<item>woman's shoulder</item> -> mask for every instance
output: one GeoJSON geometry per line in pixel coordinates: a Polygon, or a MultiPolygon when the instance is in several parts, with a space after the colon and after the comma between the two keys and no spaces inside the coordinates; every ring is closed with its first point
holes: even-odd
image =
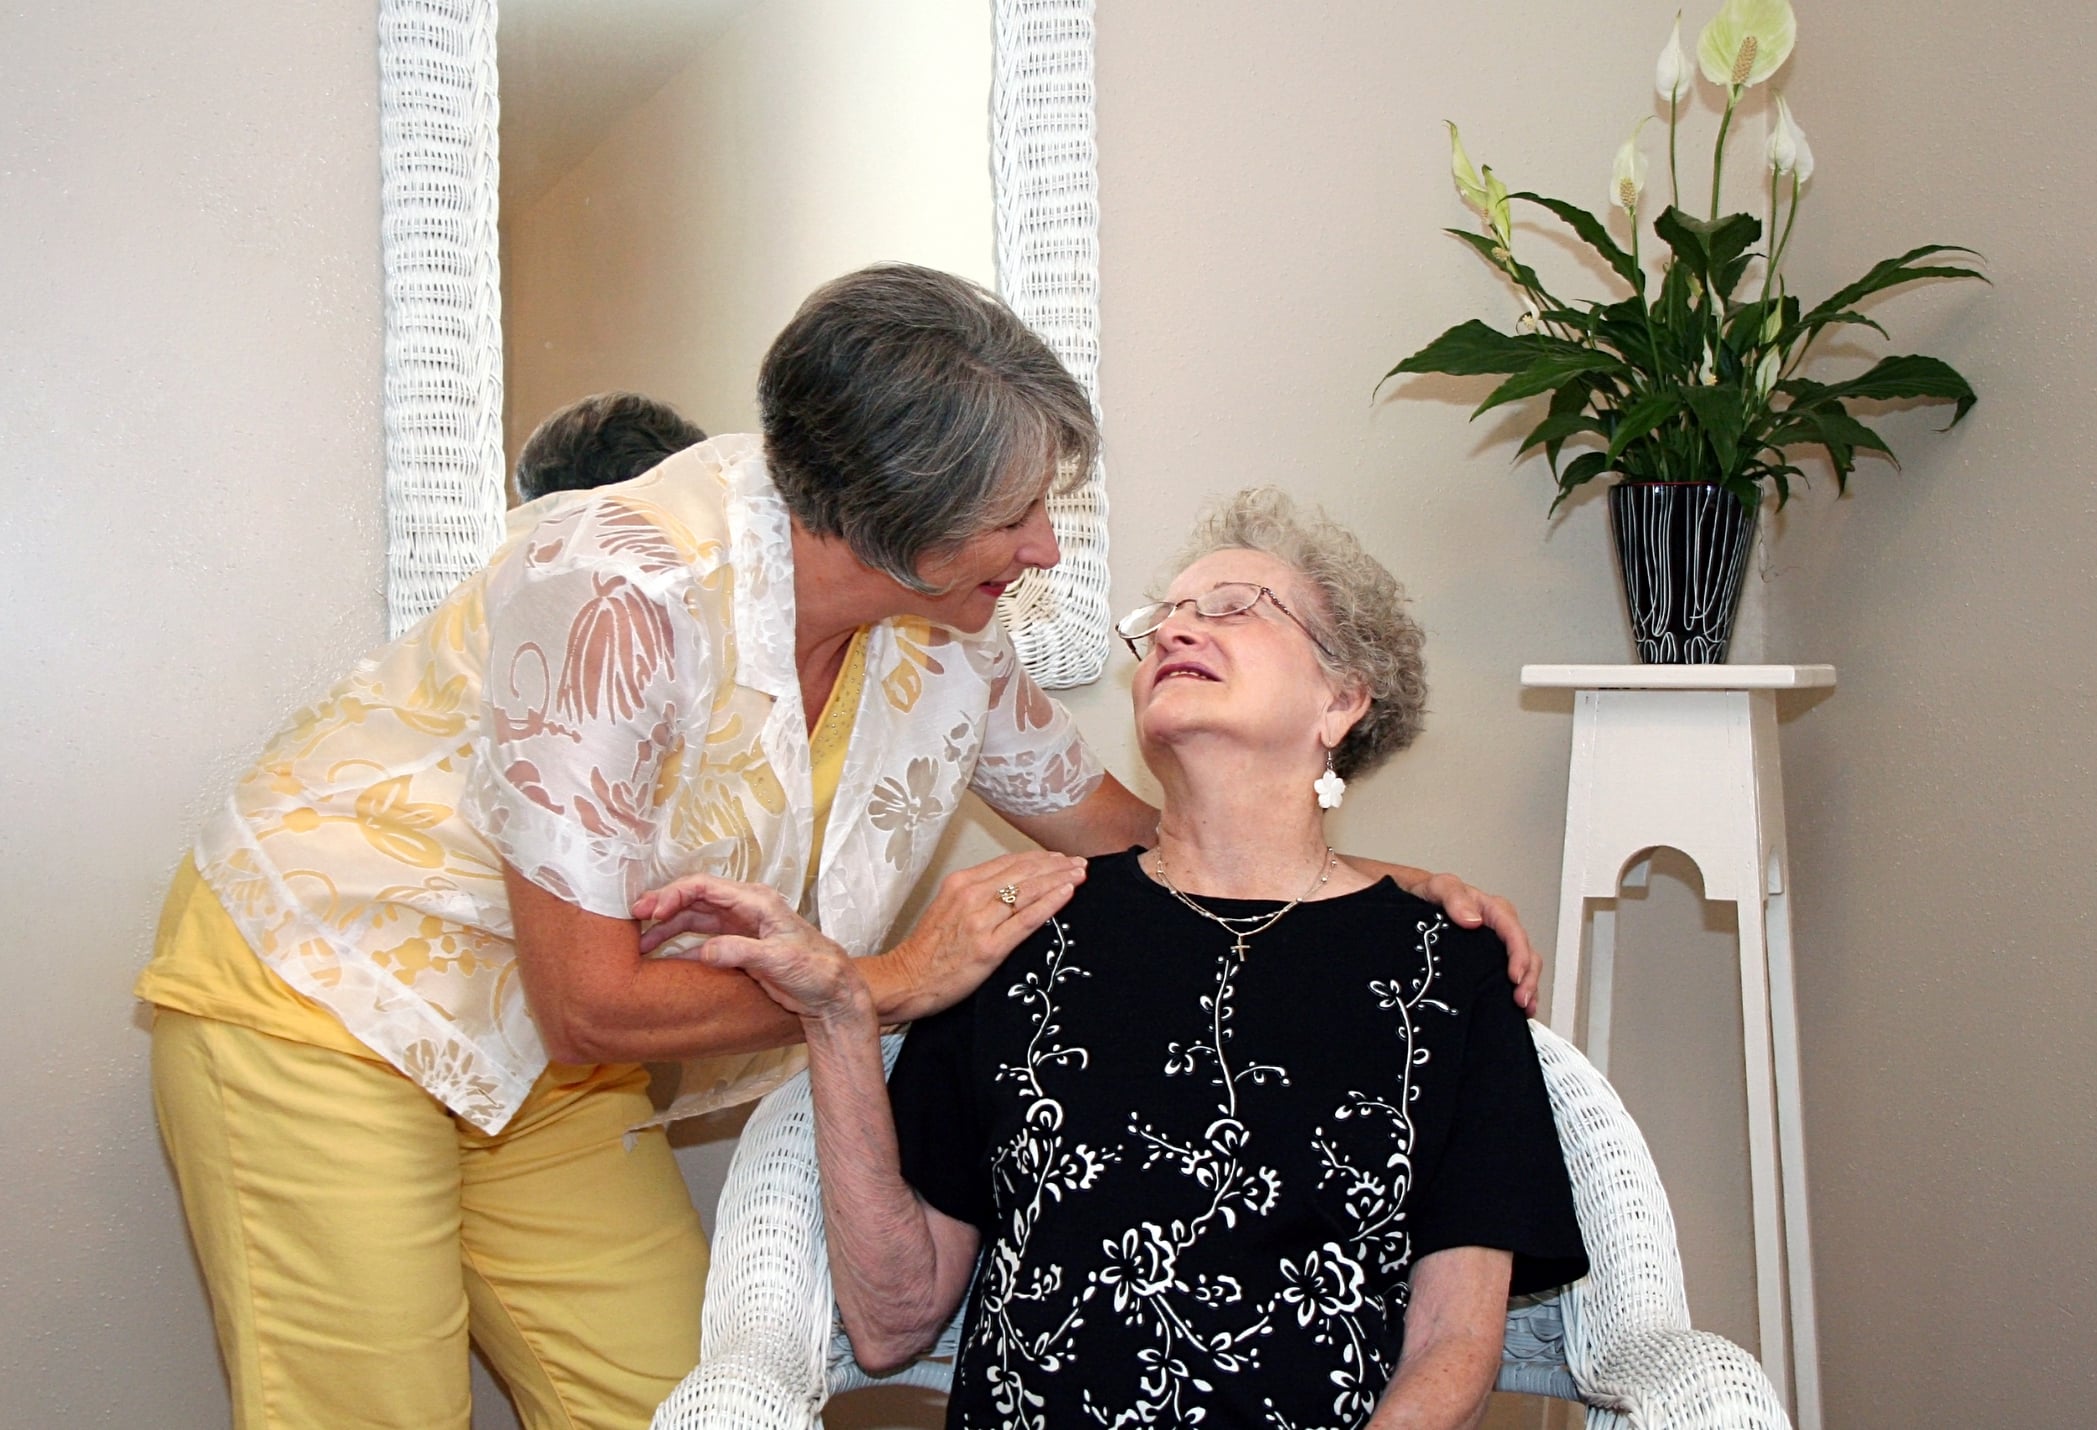
{"type": "Polygon", "coordinates": [[[1359,891],[1329,902],[1332,918],[1350,921],[1365,946],[1384,949],[1389,955],[1431,963],[1435,979],[1449,989],[1469,990],[1495,976],[1504,982],[1507,954],[1501,939],[1488,927],[1469,928],[1455,922],[1440,906],[1405,890],[1387,875],[1359,891]]]}

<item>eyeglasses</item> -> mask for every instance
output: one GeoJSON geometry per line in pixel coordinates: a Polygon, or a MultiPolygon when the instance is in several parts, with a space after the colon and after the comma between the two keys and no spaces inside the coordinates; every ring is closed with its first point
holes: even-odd
{"type": "Polygon", "coordinates": [[[1220,619],[1247,613],[1263,598],[1298,626],[1321,652],[1331,659],[1329,647],[1268,587],[1247,582],[1224,582],[1195,597],[1149,603],[1133,610],[1116,623],[1115,630],[1138,660],[1145,658],[1154,645],[1153,635],[1181,607],[1191,605],[1197,615],[1207,619],[1220,619]]]}

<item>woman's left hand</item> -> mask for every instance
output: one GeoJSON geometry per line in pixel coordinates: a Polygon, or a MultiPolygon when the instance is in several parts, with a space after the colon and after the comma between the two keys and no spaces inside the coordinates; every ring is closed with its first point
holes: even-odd
{"type": "Polygon", "coordinates": [[[674,912],[682,931],[707,933],[709,937],[690,957],[711,967],[743,971],[752,978],[782,1007],[807,1021],[829,1019],[872,1007],[862,996],[866,986],[843,947],[801,918],[777,891],[765,885],[692,874],[678,881],[673,888],[649,893],[636,907],[637,916],[650,916],[658,902],[674,912]]]}
{"type": "Polygon", "coordinates": [[[1510,900],[1483,892],[1451,873],[1431,874],[1408,891],[1440,906],[1451,919],[1465,927],[1487,926],[1502,940],[1508,952],[1508,976],[1515,985],[1515,1000],[1528,1016],[1536,1015],[1542,960],[1532,947],[1510,900]]]}

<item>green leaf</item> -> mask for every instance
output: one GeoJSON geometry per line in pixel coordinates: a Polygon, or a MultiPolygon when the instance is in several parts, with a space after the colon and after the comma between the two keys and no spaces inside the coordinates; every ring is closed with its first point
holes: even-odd
{"type": "Polygon", "coordinates": [[[1850,447],[1881,452],[1890,458],[1894,455],[1886,442],[1871,428],[1853,416],[1835,400],[1826,406],[1806,409],[1789,408],[1763,438],[1764,446],[1780,450],[1796,443],[1825,442],[1831,438],[1850,447]]]}
{"type": "Polygon", "coordinates": [[[1511,252],[1500,245],[1497,238],[1465,230],[1450,228],[1443,231],[1471,246],[1495,269],[1511,277],[1519,284],[1534,290],[1540,290],[1542,285],[1534,271],[1514,258],[1511,252]]]}
{"type": "MultiPolygon", "coordinates": [[[[1516,460],[1538,445],[1546,445],[1555,462],[1555,455],[1567,438],[1584,433],[1606,435],[1598,422],[1587,412],[1577,409],[1572,411],[1554,411],[1535,427],[1522,442],[1516,453],[1516,460]]],[[[1560,387],[1554,398],[1570,390],[1580,397],[1585,396],[1578,388],[1560,387]]]]}
{"type": "Polygon", "coordinates": [[[1729,383],[1713,386],[1694,386],[1685,390],[1685,400],[1710,446],[1722,481],[1734,473],[1739,463],[1739,442],[1745,426],[1744,393],[1738,385],[1729,383]]]}
{"type": "MultiPolygon", "coordinates": [[[[1588,418],[1587,409],[1592,385],[1584,379],[1577,379],[1560,387],[1553,394],[1547,410],[1550,418],[1571,417],[1588,418]]],[[[1546,438],[1545,448],[1555,479],[1560,454],[1566,437],[1546,438]]]]}
{"type": "Polygon", "coordinates": [[[1474,318],[1450,329],[1422,349],[1399,363],[1384,375],[1382,382],[1403,373],[1439,373],[1458,376],[1520,372],[1536,362],[1537,352],[1534,335],[1512,335],[1501,332],[1474,318]]]}
{"type": "Polygon", "coordinates": [[[1572,227],[1577,235],[1597,251],[1617,274],[1636,292],[1644,292],[1644,275],[1629,253],[1616,244],[1601,221],[1589,212],[1572,204],[1529,192],[1519,192],[1510,196],[1544,207],[1572,227]]]}
{"type": "Polygon", "coordinates": [[[1695,373],[1702,355],[1701,329],[1694,312],[1693,297],[1699,285],[1688,265],[1678,262],[1669,267],[1663,280],[1660,295],[1652,314],[1663,355],[1672,375],[1685,378],[1695,373]]]}
{"type": "Polygon", "coordinates": [[[1574,489],[1608,470],[1608,462],[1604,453],[1597,451],[1582,453],[1558,475],[1559,491],[1550,508],[1550,513],[1555,513],[1557,509],[1572,493],[1574,489]]]}
{"type": "Polygon", "coordinates": [[[1653,366],[1653,346],[1649,333],[1644,302],[1640,297],[1629,297],[1617,303],[1592,309],[1589,315],[1589,328],[1593,341],[1606,345],[1641,369],[1653,366]]]}
{"type": "Polygon", "coordinates": [[[1535,361],[1527,368],[1508,377],[1472,412],[1472,419],[1502,404],[1560,388],[1567,381],[1589,372],[1624,371],[1624,363],[1605,352],[1562,343],[1569,351],[1553,352],[1535,361]]]}
{"type": "Polygon", "coordinates": [[[1857,312],[1844,310],[1825,314],[1817,313],[1801,318],[1789,316],[1776,341],[1776,346],[1788,353],[1799,337],[1831,325],[1859,325],[1868,327],[1889,339],[1891,335],[1877,322],[1857,312]]]}
{"type": "Polygon", "coordinates": [[[1941,254],[1968,254],[1979,258],[1977,251],[1960,246],[1926,245],[1877,264],[1862,278],[1838,291],[1813,309],[1806,321],[1837,313],[1865,296],[1907,283],[1928,278],[1975,278],[1987,283],[1986,276],[1970,268],[1943,265],[1913,266],[1915,260],[1941,254]]]}
{"type": "Polygon", "coordinates": [[[1945,430],[1957,424],[1977,402],[1977,396],[1965,378],[1943,361],[1922,355],[1901,355],[1884,358],[1860,377],[1832,384],[1803,384],[1794,380],[1779,384],[1779,388],[1794,398],[1794,405],[1818,406],[1834,399],[1859,398],[1878,400],[1917,398],[1956,401],[1955,414],[1945,430]]]}
{"type": "Polygon", "coordinates": [[[1746,213],[1731,214],[1712,222],[1702,221],[1670,205],[1655,221],[1654,230],[1701,283],[1721,275],[1762,236],[1761,222],[1746,213]]]}
{"type": "Polygon", "coordinates": [[[1759,504],[1760,490],[1752,475],[1742,473],[1737,473],[1721,478],[1719,484],[1746,508],[1752,509],[1759,504]]]}
{"type": "Polygon", "coordinates": [[[1748,265],[1758,254],[1751,252],[1735,256],[1730,262],[1720,266],[1716,279],[1716,286],[1722,297],[1729,298],[1738,287],[1748,265]]]}
{"type": "Polygon", "coordinates": [[[1647,394],[1636,402],[1621,415],[1605,455],[1610,464],[1615,463],[1627,447],[1648,434],[1683,408],[1682,389],[1672,388],[1647,394]]]}
{"type": "Polygon", "coordinates": [[[1797,476],[1804,480],[1805,474],[1799,467],[1787,464],[1769,464],[1761,467],[1755,474],[1758,478],[1768,478],[1776,489],[1778,509],[1782,508],[1788,501],[1790,492],[1789,477],[1797,476]]]}

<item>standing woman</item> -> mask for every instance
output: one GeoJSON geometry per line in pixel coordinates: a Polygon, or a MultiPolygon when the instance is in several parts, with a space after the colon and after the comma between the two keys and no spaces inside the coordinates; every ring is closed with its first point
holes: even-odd
{"type": "Polygon", "coordinates": [[[1098,439],[1084,395],[1043,344],[982,289],[925,269],[891,265],[847,276],[813,294],[767,354],[759,383],[765,435],[703,442],[628,483],[545,503],[534,520],[418,627],[377,651],[279,733],[206,827],[176,880],[138,995],[154,1004],[154,1099],[206,1279],[239,1426],[465,1427],[470,1419],[467,1338],[481,1345],[532,1427],[638,1425],[696,1358],[705,1240],[661,1131],[629,1132],[651,1114],[643,1061],[753,1052],[799,1042],[800,1026],[742,974],[644,954],[637,896],[696,871],[766,884],[857,956],[883,1021],[903,1021],[952,1003],[1070,895],[1086,854],[1146,837],[1156,815],[1098,768],[1065,712],[1031,682],[991,614],[1009,583],[1058,557],[1043,498],[1090,463],[1098,439]],[[888,927],[967,789],[1050,850],[1009,855],[950,877],[912,935],[884,948],[888,927]]]}

